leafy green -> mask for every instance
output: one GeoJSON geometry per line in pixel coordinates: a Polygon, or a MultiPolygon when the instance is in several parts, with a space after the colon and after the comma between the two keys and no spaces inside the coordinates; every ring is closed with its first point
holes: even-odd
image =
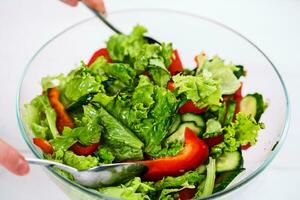
{"type": "Polygon", "coordinates": [[[32,130],[36,137],[47,139],[55,138],[59,135],[58,131],[56,127],[56,114],[54,110],[51,106],[47,96],[45,95],[41,95],[36,97],[29,103],[31,104],[25,104],[24,114],[24,118],[30,129],[32,130]]]}
{"type": "Polygon", "coordinates": [[[185,95],[187,99],[191,100],[198,106],[196,107],[202,108],[207,106],[211,106],[220,105],[221,93],[220,87],[219,83],[211,78],[211,74],[209,73],[204,73],[197,76],[184,76],[179,74],[173,77],[174,85],[177,90],[178,95],[183,94],[185,95]]]}
{"type": "Polygon", "coordinates": [[[167,136],[169,127],[172,121],[172,117],[176,114],[178,103],[176,98],[173,93],[166,89],[152,84],[148,77],[141,75],[137,86],[132,94],[128,93],[127,94],[121,93],[119,95],[112,98],[101,94],[102,98],[95,98],[94,101],[99,103],[102,106],[116,118],[133,131],[145,144],[145,151],[154,156],[161,150],[161,141],[167,136]]]}
{"type": "Polygon", "coordinates": [[[258,124],[253,117],[253,116],[245,114],[246,113],[239,113],[236,115],[236,119],[234,123],[231,123],[231,125],[224,128],[224,141],[221,143],[217,145],[212,148],[212,153],[215,155],[219,155],[223,153],[224,152],[231,152],[235,151],[242,145],[250,144],[253,145],[256,143],[257,136],[259,131],[262,127],[262,124],[258,124]]]}
{"type": "Polygon", "coordinates": [[[61,150],[65,151],[71,147],[72,145],[78,141],[82,144],[84,145],[88,145],[96,143],[98,143],[100,140],[102,129],[102,128],[99,124],[99,118],[95,112],[94,114],[94,110],[91,110],[89,106],[84,106],[84,114],[80,122],[80,126],[72,129],[67,127],[65,127],[63,133],[59,136],[52,140],[50,140],[50,142],[55,150],[61,150]]]}
{"type": "Polygon", "coordinates": [[[100,122],[106,130],[103,135],[104,137],[105,144],[107,144],[113,151],[116,161],[121,161],[130,159],[132,160],[136,159],[138,160],[143,158],[143,154],[142,147],[143,149],[143,144],[129,129],[125,127],[116,119],[107,112],[104,108],[100,107],[97,111],[97,113],[100,119],[100,122]]]}
{"type": "Polygon", "coordinates": [[[177,141],[169,143],[170,142],[164,142],[166,143],[162,144],[162,149],[156,153],[153,157],[157,158],[170,156],[174,156],[178,155],[183,148],[183,146],[184,144],[178,140],[177,141]]]}
{"type": "Polygon", "coordinates": [[[222,128],[221,124],[218,120],[214,119],[209,119],[206,123],[206,130],[204,134],[203,135],[204,138],[213,137],[218,135],[222,132],[222,128]]]}
{"type": "Polygon", "coordinates": [[[66,85],[64,90],[64,94],[67,98],[69,100],[74,102],[78,100],[81,97],[90,93],[95,93],[99,91],[100,89],[100,83],[96,81],[95,77],[88,73],[84,73],[81,75],[75,76],[75,77],[68,81],[66,85]]]}
{"type": "Polygon", "coordinates": [[[102,145],[101,146],[95,154],[98,158],[100,163],[106,164],[110,164],[114,161],[115,157],[113,154],[113,152],[108,146],[102,145]]]}
{"type": "Polygon", "coordinates": [[[83,170],[91,168],[97,166],[98,164],[99,163],[97,158],[92,156],[79,156],[70,151],[66,151],[64,155],[63,162],[66,164],[79,170],[83,170]]]}
{"type": "Polygon", "coordinates": [[[198,75],[202,73],[205,73],[205,71],[208,71],[212,73],[212,78],[215,80],[219,81],[221,85],[221,90],[223,95],[227,95],[232,94],[240,87],[240,83],[238,79],[235,75],[234,72],[240,70],[236,66],[231,63],[229,64],[225,64],[225,63],[220,57],[216,56],[215,56],[210,60],[208,59],[206,55],[202,54],[198,56],[198,66],[196,74],[198,75]]]}
{"type": "Polygon", "coordinates": [[[113,61],[129,63],[129,64],[133,62],[129,59],[131,58],[135,58],[141,49],[144,44],[146,44],[146,40],[143,38],[143,34],[148,31],[145,27],[141,26],[135,26],[132,32],[128,35],[120,34],[114,35],[110,37],[107,43],[107,48],[109,52],[109,54],[113,61]]]}
{"type": "Polygon", "coordinates": [[[209,163],[208,163],[206,172],[207,172],[205,180],[202,185],[199,186],[198,189],[197,193],[195,194],[195,198],[201,197],[205,197],[211,195],[213,192],[216,175],[216,163],[214,158],[209,157],[209,163]]]}
{"type": "Polygon", "coordinates": [[[60,90],[65,84],[66,80],[65,76],[62,74],[60,74],[56,76],[49,76],[43,77],[41,81],[42,89],[44,91],[46,91],[51,88],[56,87],[60,90]]]}
{"type": "Polygon", "coordinates": [[[195,171],[190,171],[188,172],[187,172],[183,175],[175,177],[170,176],[166,177],[162,180],[155,183],[155,187],[160,190],[163,188],[180,188],[184,187],[195,188],[195,185],[198,185],[201,181],[205,179],[205,175],[199,173],[195,171]]]}
{"type": "Polygon", "coordinates": [[[135,178],[126,183],[126,184],[118,186],[99,188],[99,191],[103,194],[111,197],[118,198],[126,200],[148,200],[152,199],[147,195],[156,190],[150,185],[152,184],[143,183],[139,177],[135,177],[135,178]]]}

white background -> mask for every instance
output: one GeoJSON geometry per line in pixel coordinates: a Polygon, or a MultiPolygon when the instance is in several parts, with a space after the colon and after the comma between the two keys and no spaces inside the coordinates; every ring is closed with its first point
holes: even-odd
{"type": "MultiPolygon", "coordinates": [[[[288,88],[292,107],[292,114],[290,130],[285,144],[273,162],[257,179],[254,184],[250,184],[237,199],[290,199],[300,199],[300,194],[297,190],[300,184],[300,176],[299,147],[300,135],[296,121],[300,116],[300,97],[299,93],[300,79],[300,0],[253,0],[249,1],[239,0],[211,0],[207,1],[201,0],[153,0],[149,1],[135,0],[106,0],[107,11],[112,11],[129,8],[167,8],[185,11],[211,18],[232,27],[253,41],[265,52],[278,68],[284,79],[288,88]]],[[[29,154],[29,150],[20,135],[15,114],[15,103],[17,83],[26,64],[39,47],[60,31],[73,24],[92,15],[84,7],[70,8],[55,0],[0,0],[0,89],[1,93],[0,100],[0,137],[16,147],[25,154],[29,154]]],[[[29,175],[25,177],[15,177],[0,167],[0,200],[54,200],[63,200],[68,199],[48,178],[40,167],[32,167],[29,175]]]]}

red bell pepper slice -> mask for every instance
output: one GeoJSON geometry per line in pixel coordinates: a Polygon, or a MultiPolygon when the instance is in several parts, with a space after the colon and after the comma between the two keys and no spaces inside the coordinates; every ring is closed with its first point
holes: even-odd
{"type": "Polygon", "coordinates": [[[205,142],[210,148],[214,146],[219,144],[224,141],[224,137],[223,135],[219,135],[214,137],[208,138],[203,139],[205,142]]]}
{"type": "Polygon", "coordinates": [[[65,126],[72,128],[74,127],[74,123],[72,119],[65,110],[63,104],[60,102],[59,97],[60,96],[59,92],[57,88],[52,88],[48,90],[48,97],[50,104],[55,111],[57,115],[56,124],[57,128],[60,133],[62,132],[65,126]]]}
{"type": "Polygon", "coordinates": [[[88,67],[89,66],[94,63],[95,60],[100,56],[104,56],[108,63],[112,63],[112,60],[107,49],[106,48],[102,48],[100,49],[93,54],[93,55],[90,59],[88,63],[88,67]]]}
{"type": "Polygon", "coordinates": [[[169,81],[167,87],[169,90],[173,91],[174,89],[174,82],[173,81],[169,81]]]}
{"type": "Polygon", "coordinates": [[[235,120],[235,116],[240,110],[240,103],[243,97],[242,94],[242,89],[243,85],[242,81],[240,87],[233,95],[233,99],[235,100],[236,104],[236,106],[234,118],[235,120]]]}
{"type": "Polygon", "coordinates": [[[251,146],[251,144],[249,143],[245,145],[243,145],[239,148],[241,148],[241,150],[246,150],[250,148],[251,146]]]}
{"type": "Polygon", "coordinates": [[[172,76],[177,74],[178,73],[183,72],[184,69],[180,58],[177,50],[174,50],[173,53],[173,55],[171,59],[171,63],[169,67],[168,68],[168,69],[172,76]]]}
{"type": "Polygon", "coordinates": [[[33,138],[33,143],[37,146],[44,152],[48,154],[52,154],[54,151],[54,150],[51,144],[46,140],[42,138],[33,138]]]}
{"type": "Polygon", "coordinates": [[[178,176],[183,174],[187,171],[195,169],[197,167],[207,160],[209,153],[209,149],[207,145],[204,141],[197,137],[197,136],[193,131],[186,127],[185,132],[185,145],[183,149],[177,156],[167,157],[157,159],[153,160],[140,161],[141,163],[147,165],[148,169],[147,173],[143,177],[143,179],[149,181],[156,181],[160,180],[165,176],[178,176]]]}
{"type": "Polygon", "coordinates": [[[179,112],[180,114],[191,113],[200,114],[205,112],[207,108],[208,107],[202,108],[201,109],[196,106],[190,99],[189,101],[187,101],[184,105],[179,108],[179,112]]]}
{"type": "Polygon", "coordinates": [[[179,198],[176,200],[189,200],[193,199],[193,198],[197,191],[195,188],[189,189],[191,188],[187,188],[185,189],[184,189],[180,191],[179,192],[179,198]]]}
{"type": "Polygon", "coordinates": [[[69,148],[76,154],[79,155],[87,156],[90,155],[96,151],[98,149],[99,143],[91,144],[87,146],[85,146],[81,144],[78,142],[76,143],[69,148]]]}

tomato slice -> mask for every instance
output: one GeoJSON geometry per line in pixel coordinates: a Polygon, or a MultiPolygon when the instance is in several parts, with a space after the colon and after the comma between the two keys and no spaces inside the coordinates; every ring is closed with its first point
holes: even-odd
{"type": "Polygon", "coordinates": [[[199,108],[190,100],[188,101],[187,101],[184,105],[179,108],[179,112],[180,114],[191,113],[199,114],[204,113],[207,109],[207,107],[203,108],[199,108]]]}
{"type": "Polygon", "coordinates": [[[97,143],[86,146],[83,145],[78,142],[76,143],[69,148],[76,154],[79,155],[87,156],[90,155],[96,151],[98,149],[99,143],[97,143]]]}
{"type": "Polygon", "coordinates": [[[169,81],[167,87],[169,90],[173,91],[174,89],[174,82],[173,81],[169,81]]]}
{"type": "Polygon", "coordinates": [[[178,73],[183,72],[184,69],[180,58],[177,50],[174,50],[173,53],[173,55],[171,59],[171,63],[169,67],[168,68],[168,69],[172,76],[177,74],[178,73]]]}
{"type": "Polygon", "coordinates": [[[193,199],[193,198],[197,191],[195,188],[189,189],[191,188],[187,188],[182,190],[179,192],[179,198],[176,200],[189,200],[193,199]]]}
{"type": "Polygon", "coordinates": [[[54,151],[54,150],[51,144],[46,140],[42,138],[33,138],[33,143],[37,146],[44,152],[48,154],[52,154],[54,151]]]}
{"type": "Polygon", "coordinates": [[[100,49],[93,54],[93,55],[90,59],[88,63],[88,67],[89,66],[94,63],[95,60],[100,56],[104,56],[108,63],[112,63],[112,60],[107,49],[106,48],[102,48],[100,49]]]}
{"type": "Polygon", "coordinates": [[[185,144],[183,149],[178,155],[161,158],[153,160],[139,161],[140,162],[148,167],[148,171],[143,177],[144,180],[151,181],[156,181],[160,180],[165,176],[178,176],[183,174],[187,171],[195,169],[197,167],[207,160],[209,153],[209,149],[205,142],[198,137],[193,131],[186,127],[185,132],[185,144]]]}

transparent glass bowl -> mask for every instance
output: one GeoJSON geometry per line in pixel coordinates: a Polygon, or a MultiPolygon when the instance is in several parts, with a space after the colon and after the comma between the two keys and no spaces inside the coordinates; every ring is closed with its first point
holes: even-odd
{"type": "MultiPolygon", "coordinates": [[[[149,29],[148,35],[160,41],[172,42],[174,48],[178,49],[186,69],[195,67],[193,58],[203,50],[209,55],[219,54],[225,60],[244,65],[247,70],[247,78],[243,80],[244,86],[243,93],[260,92],[268,101],[268,108],[261,119],[267,127],[260,132],[257,144],[248,150],[243,152],[245,172],[236,178],[232,184],[225,190],[212,195],[206,199],[221,197],[250,181],[267,167],[280,149],[286,135],[289,119],[289,102],[287,92],[282,79],[276,68],[263,52],[252,42],[236,31],[224,25],[209,19],[191,14],[176,11],[156,9],[139,9],[135,10],[127,10],[110,13],[107,18],[125,33],[130,32],[133,26],[137,24],[143,25],[149,29]]],[[[89,18],[66,29],[48,41],[32,58],[26,68],[22,77],[17,97],[17,115],[20,129],[23,137],[32,151],[37,157],[42,158],[42,152],[32,144],[32,133],[24,123],[23,116],[23,106],[41,92],[40,79],[45,76],[68,72],[79,64],[81,59],[87,61],[95,50],[105,46],[105,42],[113,32],[96,18],[89,18]]],[[[100,194],[96,191],[85,188],[61,176],[48,167],[47,174],[73,199],[114,199],[100,194]]]]}

